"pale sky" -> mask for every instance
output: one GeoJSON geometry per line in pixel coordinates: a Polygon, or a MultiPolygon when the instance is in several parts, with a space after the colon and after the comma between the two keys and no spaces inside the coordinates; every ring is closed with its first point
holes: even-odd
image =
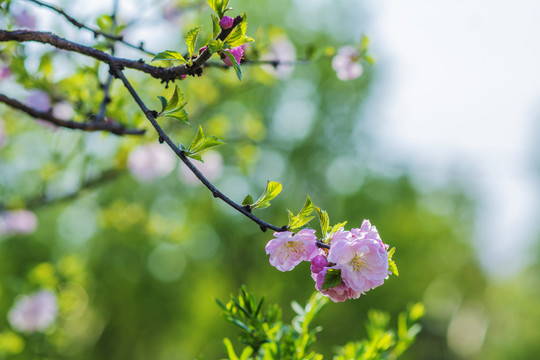
{"type": "Polygon", "coordinates": [[[526,264],[527,246],[537,238],[539,220],[538,179],[534,169],[540,118],[540,5],[540,1],[478,0],[408,0],[376,1],[367,1],[370,15],[367,30],[372,40],[372,51],[379,60],[379,76],[374,86],[374,93],[365,115],[375,131],[380,153],[391,162],[403,163],[412,169],[417,179],[428,187],[442,183],[448,174],[456,172],[471,182],[472,192],[478,194],[479,206],[476,234],[477,246],[482,249],[481,261],[492,274],[508,274],[526,264]]]}

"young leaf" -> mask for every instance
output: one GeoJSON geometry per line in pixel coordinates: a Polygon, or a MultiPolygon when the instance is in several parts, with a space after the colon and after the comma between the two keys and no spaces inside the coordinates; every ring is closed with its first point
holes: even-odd
{"type": "Polygon", "coordinates": [[[221,20],[226,10],[227,12],[227,7],[229,0],[206,0],[209,5],[216,13],[219,17],[221,20]]]}
{"type": "Polygon", "coordinates": [[[165,109],[168,103],[167,99],[166,98],[162,96],[158,96],[159,99],[162,105],[162,109],[161,111],[162,113],[165,109]]]}
{"type": "Polygon", "coordinates": [[[196,26],[196,27],[192,29],[187,33],[186,38],[186,44],[188,48],[189,58],[190,60],[193,55],[196,43],[197,37],[201,28],[201,26],[196,26]]]}
{"type": "Polygon", "coordinates": [[[231,52],[227,51],[224,51],[223,54],[225,54],[230,60],[236,72],[236,74],[240,81],[241,79],[242,81],[242,74],[240,66],[231,52]]]}
{"type": "Polygon", "coordinates": [[[242,203],[243,206],[250,206],[254,201],[251,195],[248,194],[243,200],[242,203]]]}
{"type": "Polygon", "coordinates": [[[308,195],[304,206],[297,215],[293,215],[293,213],[289,211],[289,219],[288,228],[292,230],[300,227],[304,225],[314,218],[314,216],[309,216],[313,211],[316,208],[308,195]]]}
{"type": "Polygon", "coordinates": [[[193,140],[189,148],[186,152],[186,155],[202,162],[202,159],[199,153],[209,148],[220,145],[224,143],[216,137],[212,136],[206,137],[204,134],[201,126],[200,125],[198,131],[193,140]]]}
{"type": "Polygon", "coordinates": [[[340,284],[342,280],[341,275],[341,269],[337,269],[331,268],[326,272],[324,281],[322,287],[323,291],[334,287],[339,285],[340,284]]]}
{"type": "Polygon", "coordinates": [[[110,32],[113,26],[114,22],[111,16],[109,15],[103,15],[99,17],[98,17],[96,21],[97,24],[100,29],[101,30],[105,32],[110,32]]]}
{"type": "Polygon", "coordinates": [[[392,261],[392,258],[395,252],[395,247],[388,251],[388,255],[389,269],[394,275],[399,276],[399,272],[398,270],[397,265],[393,259],[392,261]]]}
{"type": "Polygon", "coordinates": [[[213,27],[213,38],[216,38],[220,32],[221,30],[221,28],[219,24],[219,18],[211,14],[212,21],[213,27]]]}
{"type": "Polygon", "coordinates": [[[235,27],[231,32],[226,39],[226,43],[230,45],[230,47],[237,47],[246,43],[254,41],[254,39],[246,35],[247,29],[247,17],[245,13],[242,13],[242,22],[235,27]]]}
{"type": "Polygon", "coordinates": [[[184,108],[186,104],[184,101],[184,97],[182,91],[181,93],[176,85],[172,97],[167,101],[163,96],[158,96],[158,97],[162,104],[162,109],[158,116],[165,117],[172,117],[184,122],[189,125],[188,117],[188,113],[184,108]]]}
{"type": "Polygon", "coordinates": [[[272,181],[268,181],[267,186],[265,190],[258,200],[252,205],[252,209],[261,208],[265,208],[270,206],[270,201],[276,197],[280,193],[282,189],[282,185],[278,182],[272,181]]]}
{"type": "Polygon", "coordinates": [[[323,238],[325,238],[327,234],[329,226],[329,217],[326,211],[319,208],[320,207],[315,207],[316,210],[320,221],[322,233],[323,238]]]}
{"type": "Polygon", "coordinates": [[[166,60],[175,61],[179,61],[182,63],[186,63],[186,61],[182,54],[176,51],[171,50],[167,50],[157,54],[151,61],[166,60]]]}
{"type": "Polygon", "coordinates": [[[219,40],[211,40],[208,45],[208,49],[212,54],[216,52],[220,51],[224,49],[224,45],[223,41],[219,40]]]}
{"type": "Polygon", "coordinates": [[[332,234],[336,232],[341,228],[345,226],[347,223],[347,221],[343,221],[345,222],[338,223],[332,227],[331,232],[330,230],[330,234],[332,234]]]}

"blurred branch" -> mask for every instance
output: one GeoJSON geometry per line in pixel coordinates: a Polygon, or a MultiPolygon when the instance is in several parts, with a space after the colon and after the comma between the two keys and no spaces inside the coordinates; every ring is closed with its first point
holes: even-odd
{"type": "Polygon", "coordinates": [[[108,123],[106,122],[88,122],[84,123],[60,119],[54,116],[49,112],[39,111],[5,95],[0,93],[0,101],[11,107],[22,111],[37,119],[40,119],[51,123],[57,126],[65,128],[87,131],[104,131],[119,135],[141,135],[145,133],[145,130],[133,129],[127,129],[121,124],[113,122],[108,123]]]}
{"type": "Polygon", "coordinates": [[[266,222],[252,214],[246,207],[236,203],[216,188],[193,164],[186,156],[184,152],[177,146],[163,130],[156,120],[154,112],[148,109],[138,94],[127,79],[121,70],[111,66],[111,73],[113,74],[121,80],[126,88],[155,129],[159,136],[160,143],[165,142],[175,153],[180,159],[193,173],[211,192],[214,197],[220,199],[259,225],[262,231],[269,229],[276,231],[283,231],[287,230],[287,226],[279,227],[266,222]]]}
{"type": "Polygon", "coordinates": [[[84,190],[88,190],[110,182],[116,179],[121,176],[125,172],[113,169],[102,172],[98,177],[88,180],[81,185],[79,189],[75,192],[62,196],[50,199],[49,199],[43,194],[31,199],[26,202],[26,208],[32,210],[40,207],[46,205],[50,205],[59,203],[71,200],[76,198],[80,196],[84,190]]]}
{"type": "Polygon", "coordinates": [[[62,8],[51,5],[41,1],[35,0],[26,0],[34,3],[38,5],[52,10],[66,18],[69,22],[75,26],[80,29],[85,29],[92,32],[95,37],[102,36],[106,38],[123,44],[134,49],[141,51],[151,56],[155,56],[155,53],[145,50],[142,43],[138,46],[130,43],[124,40],[122,36],[113,35],[102,31],[98,29],[92,28],[82,23],[66,13],[62,8]]]}
{"type": "MultiPolygon", "coordinates": [[[[291,66],[308,64],[310,62],[307,60],[289,60],[285,61],[281,60],[254,60],[244,59],[241,61],[241,65],[269,65],[275,68],[281,65],[291,66]]],[[[228,69],[233,67],[221,62],[207,62],[203,67],[212,67],[228,69]]]]}

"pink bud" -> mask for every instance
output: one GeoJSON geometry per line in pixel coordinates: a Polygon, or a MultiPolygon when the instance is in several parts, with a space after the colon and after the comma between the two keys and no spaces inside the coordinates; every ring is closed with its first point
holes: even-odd
{"type": "Polygon", "coordinates": [[[228,29],[232,27],[234,22],[234,19],[228,16],[222,16],[224,17],[220,20],[219,24],[222,29],[228,29]]]}
{"type": "MultiPolygon", "coordinates": [[[[243,45],[229,49],[223,51],[226,52],[230,52],[234,57],[237,63],[240,64],[246,45],[247,44],[243,44],[243,45]]],[[[226,64],[230,66],[234,66],[233,65],[231,61],[227,55],[223,54],[222,55],[221,60],[226,64]]]]}

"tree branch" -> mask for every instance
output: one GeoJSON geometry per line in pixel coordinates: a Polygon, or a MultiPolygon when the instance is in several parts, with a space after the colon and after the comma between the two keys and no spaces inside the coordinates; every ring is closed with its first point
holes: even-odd
{"type": "MultiPolygon", "coordinates": [[[[208,48],[201,53],[193,62],[192,66],[185,64],[178,66],[168,68],[151,66],[147,64],[141,59],[137,61],[115,57],[97,49],[79,44],[59,37],[51,33],[47,32],[24,30],[6,31],[8,30],[0,30],[0,42],[11,41],[25,42],[32,41],[51,45],[57,48],[85,55],[106,63],[110,66],[116,68],[129,68],[141,71],[149,74],[155,78],[160,79],[164,82],[174,81],[184,75],[201,75],[202,67],[212,55],[208,48]]],[[[228,29],[223,29],[215,38],[224,41],[231,32],[236,26],[242,22],[242,17],[238,16],[234,20],[233,26],[228,29]]]]}
{"type": "Polygon", "coordinates": [[[210,191],[215,198],[219,198],[226,203],[259,225],[262,231],[269,229],[276,231],[286,231],[288,226],[279,227],[264,221],[251,213],[243,206],[236,203],[216,188],[193,164],[186,156],[184,152],[177,146],[163,130],[156,120],[152,111],[148,109],[138,94],[127,79],[121,70],[117,68],[111,67],[111,73],[120,79],[135,101],[158,133],[160,142],[165,142],[175,153],[180,159],[193,173],[210,191]]]}
{"type": "Polygon", "coordinates": [[[39,111],[5,95],[0,93],[0,102],[22,111],[35,118],[38,118],[51,123],[57,126],[72,129],[82,130],[91,132],[94,131],[104,131],[119,135],[141,135],[145,133],[145,130],[133,129],[127,129],[121,124],[113,122],[114,123],[100,122],[88,122],[84,123],[67,120],[58,119],[49,112],[39,111]]]}
{"type": "Polygon", "coordinates": [[[108,39],[119,42],[129,47],[136,49],[145,53],[152,56],[155,56],[155,53],[148,51],[143,48],[142,44],[138,46],[130,43],[124,40],[122,36],[118,36],[107,33],[97,29],[92,28],[82,23],[74,18],[68,14],[61,8],[51,5],[41,1],[35,0],[26,0],[34,3],[38,5],[52,10],[61,15],[66,19],[72,24],[78,28],[87,30],[93,33],[95,37],[102,36],[108,39]]]}

